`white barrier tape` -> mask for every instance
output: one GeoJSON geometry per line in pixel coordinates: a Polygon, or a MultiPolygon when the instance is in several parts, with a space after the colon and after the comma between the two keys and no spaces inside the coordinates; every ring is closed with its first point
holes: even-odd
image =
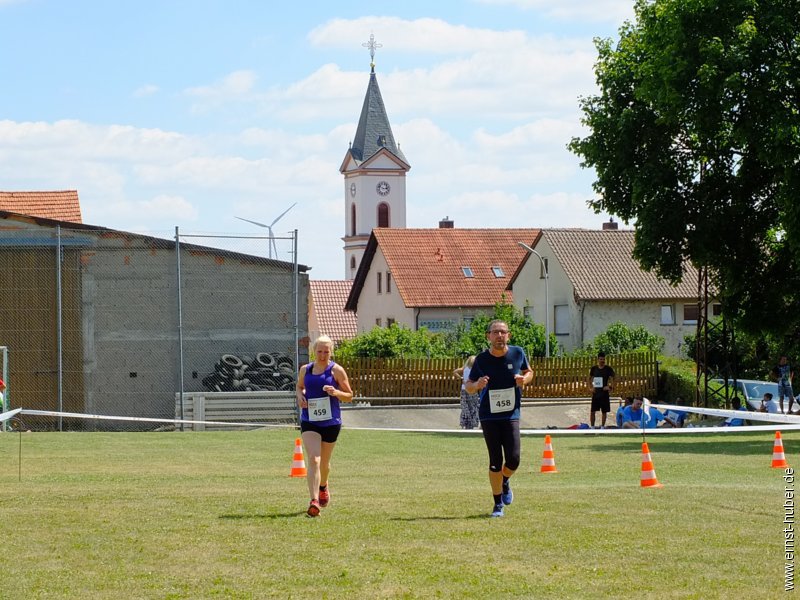
{"type": "Polygon", "coordinates": [[[650,405],[663,411],[668,410],[687,412],[697,414],[727,418],[739,418],[751,421],[762,421],[775,423],[800,424],[800,416],[796,416],[777,413],[765,413],[749,411],[743,411],[697,407],[662,404],[652,404],[650,405]]]}
{"type": "MultiPolygon", "coordinates": [[[[800,430],[800,423],[794,420],[793,424],[778,424],[750,426],[724,427],[720,426],[708,427],[628,429],[520,429],[520,435],[642,435],[674,435],[714,433],[735,433],[773,431],[789,431],[800,430]]],[[[153,418],[86,414],[18,408],[0,415],[0,420],[19,414],[120,421],[178,424],[195,424],[249,427],[298,429],[298,425],[290,424],[246,423],[153,418]]],[[[347,427],[345,422],[345,429],[357,431],[380,431],[413,433],[482,434],[482,430],[414,428],[366,427],[347,427]]],[[[680,407],[669,405],[657,405],[660,407],[684,410],[688,407],[680,407]]],[[[738,411],[724,411],[733,413],[738,411]]]]}
{"type": "Polygon", "coordinates": [[[171,419],[101,415],[52,411],[46,411],[21,408],[11,412],[19,413],[25,415],[49,416],[73,418],[137,422],[165,423],[174,424],[195,424],[212,425],[235,426],[257,427],[268,428],[297,428],[296,424],[282,424],[226,422],[171,419]]]}
{"type": "MultiPolygon", "coordinates": [[[[784,425],[774,424],[771,425],[724,427],[720,426],[706,427],[671,428],[672,427],[641,429],[642,428],[629,429],[520,429],[520,435],[644,435],[656,434],[660,435],[679,434],[728,433],[758,432],[765,431],[787,431],[800,430],[800,424],[792,425],[784,425]]],[[[445,433],[482,434],[482,430],[478,429],[469,430],[455,429],[396,428],[382,427],[347,427],[346,422],[343,427],[349,430],[379,431],[422,433],[445,433]]]]}
{"type": "Polygon", "coordinates": [[[6,412],[0,413],[0,423],[6,421],[21,412],[22,408],[18,408],[6,412]]]}

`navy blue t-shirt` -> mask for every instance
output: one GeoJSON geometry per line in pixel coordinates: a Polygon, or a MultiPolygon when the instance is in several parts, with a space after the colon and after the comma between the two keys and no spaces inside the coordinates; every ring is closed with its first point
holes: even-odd
{"type": "Polygon", "coordinates": [[[489,420],[519,420],[521,403],[521,388],[516,385],[514,376],[529,368],[528,360],[522,348],[517,346],[508,346],[508,352],[502,357],[493,356],[488,350],[481,353],[477,356],[468,378],[474,382],[484,375],[489,376],[489,383],[480,393],[479,417],[480,421],[489,420]]]}

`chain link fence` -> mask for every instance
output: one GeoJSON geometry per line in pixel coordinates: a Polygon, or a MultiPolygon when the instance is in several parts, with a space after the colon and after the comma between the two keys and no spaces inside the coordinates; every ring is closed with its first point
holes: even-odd
{"type": "MultiPolygon", "coordinates": [[[[0,231],[0,345],[8,347],[7,404],[12,408],[104,415],[173,419],[181,416],[184,396],[192,392],[249,391],[293,389],[297,363],[307,358],[307,334],[308,279],[305,266],[271,257],[277,240],[264,237],[204,237],[177,235],[171,240],[88,226],[67,229],[45,220],[20,219],[0,231]]],[[[172,426],[130,421],[103,421],[40,415],[25,415],[22,426],[34,430],[144,430],[172,426]]],[[[278,239],[297,256],[297,232],[289,239],[278,239]]]]}

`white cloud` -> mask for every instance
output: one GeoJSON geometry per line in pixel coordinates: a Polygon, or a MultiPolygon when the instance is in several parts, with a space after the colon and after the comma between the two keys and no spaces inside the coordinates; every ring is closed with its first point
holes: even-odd
{"type": "Polygon", "coordinates": [[[184,90],[184,95],[197,99],[191,107],[191,111],[196,114],[205,113],[228,102],[239,101],[252,101],[254,87],[258,76],[251,70],[239,70],[230,73],[221,80],[210,85],[193,87],[184,90]]]}
{"type": "Polygon", "coordinates": [[[152,229],[154,224],[162,224],[166,227],[177,221],[196,221],[198,217],[198,210],[182,196],[160,194],[148,199],[120,200],[102,204],[94,208],[93,214],[104,221],[108,220],[134,222],[148,222],[148,229],[152,229]],[[146,220],[142,216],[146,214],[146,220]]]}
{"type": "Polygon", "coordinates": [[[477,2],[490,5],[496,5],[515,6],[520,9],[541,11],[545,14],[558,19],[569,20],[575,19],[590,22],[604,22],[621,23],[624,19],[633,19],[633,0],[560,0],[555,2],[551,0],[476,0],[477,2]]]}
{"type": "Polygon", "coordinates": [[[159,86],[152,84],[146,84],[136,89],[133,94],[136,98],[151,96],[155,94],[160,90],[159,86]]]}
{"type": "MultiPolygon", "coordinates": [[[[502,31],[457,25],[440,19],[424,18],[409,20],[393,17],[369,16],[355,19],[334,19],[312,30],[307,36],[314,46],[335,47],[352,47],[352,40],[362,38],[365,31],[381,31],[374,41],[394,50],[417,53],[460,54],[490,50],[498,47],[515,46],[521,44],[525,38],[525,33],[519,30],[508,30],[502,31]]],[[[380,47],[376,52],[376,63],[380,62],[380,47]]]]}

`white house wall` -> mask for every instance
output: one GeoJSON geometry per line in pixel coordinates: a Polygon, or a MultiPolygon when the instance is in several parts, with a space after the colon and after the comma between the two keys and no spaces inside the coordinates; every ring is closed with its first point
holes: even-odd
{"type": "MultiPolygon", "coordinates": [[[[670,300],[614,302],[587,302],[584,314],[584,335],[587,342],[606,330],[609,325],[617,321],[621,321],[632,327],[642,325],[650,332],[665,338],[664,354],[674,356],[682,356],[684,335],[696,333],[696,321],[684,323],[682,319],[684,303],[689,302],[670,300]],[[677,318],[677,324],[667,325],[661,325],[661,308],[662,304],[671,304],[675,306],[677,318]]],[[[572,329],[578,334],[580,327],[580,314],[577,310],[577,321],[572,329]]],[[[577,335],[569,337],[577,339],[577,335]]]]}
{"type": "Polygon", "coordinates": [[[430,331],[436,333],[440,333],[453,330],[462,322],[469,322],[477,316],[481,314],[492,314],[493,310],[493,306],[485,307],[428,307],[420,308],[416,320],[418,328],[425,327],[430,331]]]}
{"type": "MultiPolygon", "coordinates": [[[[523,313],[528,306],[530,311],[529,315],[533,322],[543,325],[547,331],[548,324],[550,333],[555,333],[554,310],[555,305],[568,305],[570,313],[570,322],[574,322],[573,313],[576,309],[573,298],[574,294],[572,285],[567,278],[566,274],[554,256],[550,247],[544,239],[540,239],[535,249],[548,263],[549,275],[547,283],[547,290],[548,302],[545,308],[545,280],[541,276],[542,269],[540,259],[535,255],[530,255],[523,268],[518,275],[513,286],[513,304],[523,313]]],[[[559,342],[564,346],[567,340],[574,339],[574,331],[566,336],[559,336],[559,342]]]]}
{"type": "Polygon", "coordinates": [[[652,333],[665,338],[664,354],[681,356],[684,335],[696,333],[696,322],[683,323],[683,305],[694,301],[689,299],[684,300],[598,301],[587,301],[584,305],[575,301],[573,287],[546,240],[542,238],[534,249],[548,262],[549,271],[548,288],[548,307],[545,312],[545,280],[540,278],[541,262],[535,255],[531,255],[515,281],[513,288],[514,305],[521,311],[525,310],[526,305],[532,307],[531,317],[534,322],[545,325],[545,313],[549,321],[550,331],[556,333],[555,306],[566,305],[569,319],[566,333],[556,334],[558,342],[567,353],[591,341],[615,322],[620,321],[632,327],[643,325],[652,333]],[[661,307],[664,303],[673,305],[676,323],[671,325],[661,325],[661,307]]]}
{"type": "Polygon", "coordinates": [[[390,271],[386,260],[379,247],[370,264],[370,268],[358,300],[358,329],[359,333],[370,331],[377,325],[376,319],[380,319],[380,326],[386,326],[389,319],[393,319],[398,324],[414,329],[414,310],[405,307],[394,280],[391,284],[391,291],[387,292],[386,283],[386,273],[390,271]],[[382,291],[379,295],[377,291],[377,273],[381,273],[382,291]]]}

